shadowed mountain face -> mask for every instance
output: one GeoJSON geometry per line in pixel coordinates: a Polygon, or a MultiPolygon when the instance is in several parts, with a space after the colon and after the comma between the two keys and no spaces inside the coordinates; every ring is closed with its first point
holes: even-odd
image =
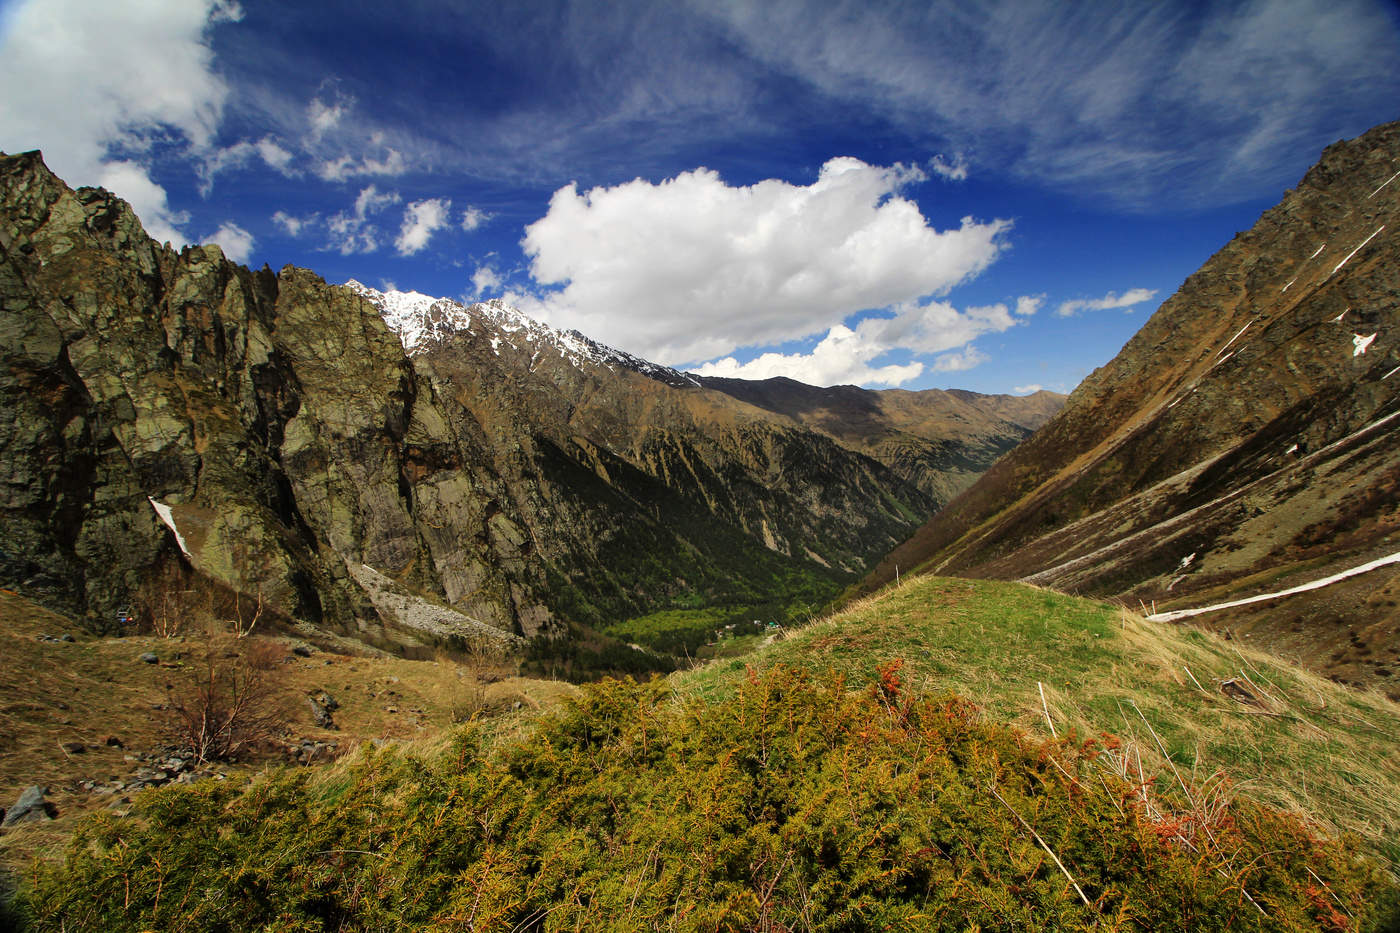
{"type": "MultiPolygon", "coordinates": [[[[1165,610],[1204,606],[1308,583],[1400,550],[1400,177],[1400,124],[1389,124],[1328,148],[1318,164],[1246,233],[1239,234],[1184,283],[1115,358],[1076,389],[1061,412],[879,565],[863,588],[892,580],[896,569],[1027,580],[1165,610]]],[[[1400,640],[1400,582],[1393,565],[1303,594],[1202,614],[1199,621],[1303,653],[1306,659],[1341,678],[1385,683],[1395,674],[1400,640]]]]}
{"type": "MultiPolygon", "coordinates": [[[[941,493],[1018,440],[1022,427],[977,411],[976,396],[947,395],[963,415],[939,415],[941,400],[918,392],[882,397],[857,434],[839,429],[841,407],[828,401],[825,424],[700,386],[696,379],[538,324],[497,303],[473,306],[327,283],[303,269],[248,271],[210,245],[176,252],[150,241],[125,203],[98,189],[70,190],[33,153],[0,159],[0,471],[5,476],[0,585],[103,624],[124,607],[149,603],[156,570],[183,575],[185,587],[217,586],[276,613],[375,644],[410,647],[453,635],[496,640],[562,633],[570,621],[597,623],[668,606],[768,601],[827,592],[857,577],[943,503],[941,493]],[[943,445],[953,478],[910,467],[883,445],[892,438],[904,446],[943,445]],[[960,417],[973,427],[969,450],[959,453],[953,435],[960,417]]],[[[992,411],[1021,403],[994,398],[992,411]]]]}

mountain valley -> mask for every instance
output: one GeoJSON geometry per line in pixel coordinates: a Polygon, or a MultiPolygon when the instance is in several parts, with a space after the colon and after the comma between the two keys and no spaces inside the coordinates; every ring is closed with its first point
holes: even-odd
{"type": "Polygon", "coordinates": [[[1395,220],[1400,123],[1332,147],[1293,192],[1189,279],[1120,353],[1069,396],[887,391],[697,377],[536,322],[496,300],[477,304],[233,264],[213,245],[176,252],[149,239],[128,206],[101,189],[69,189],[32,153],[0,158],[0,332],[5,541],[0,547],[1,797],[25,818],[1,832],[0,920],[28,929],[633,929],[1166,929],[1393,930],[1400,915],[1398,713],[1389,679],[1400,661],[1393,564],[1398,479],[1395,220]],[[215,707],[220,684],[264,684],[272,722],[234,753],[199,756],[177,725],[200,696],[215,707]],[[1283,590],[1363,565],[1372,569],[1321,588],[1207,612],[1180,626],[1170,613],[1283,590]]]}

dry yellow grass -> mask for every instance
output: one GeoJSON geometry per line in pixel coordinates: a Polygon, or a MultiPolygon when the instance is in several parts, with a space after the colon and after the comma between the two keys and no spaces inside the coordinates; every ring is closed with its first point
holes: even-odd
{"type": "MultiPolygon", "coordinates": [[[[189,631],[173,639],[146,635],[97,639],[70,620],[8,592],[0,592],[0,806],[9,806],[30,784],[46,785],[60,815],[55,821],[23,824],[0,833],[0,863],[23,864],[31,854],[53,850],[68,838],[76,817],[109,804],[111,797],[94,795],[78,786],[84,781],[104,782],[127,777],[140,765],[125,756],[155,750],[167,743],[166,684],[179,688],[184,663],[196,656],[206,636],[189,631]],[[83,742],[86,751],[71,755],[60,747],[67,742],[83,742]],[[39,635],[72,635],[73,642],[39,641],[39,635]],[[148,650],[161,658],[156,666],[137,660],[148,650]],[[123,747],[104,744],[112,735],[123,747]]],[[[571,685],[516,676],[514,667],[497,658],[457,663],[446,655],[433,662],[317,651],[304,658],[291,653],[293,640],[271,635],[268,640],[280,647],[276,676],[290,701],[286,738],[335,742],[342,755],[373,739],[432,743],[463,717],[539,709],[573,692],[571,685]],[[305,697],[324,689],[338,701],[334,731],[316,727],[305,697]]],[[[287,761],[273,750],[236,765],[220,766],[231,780],[246,780],[264,766],[287,761]]]]}

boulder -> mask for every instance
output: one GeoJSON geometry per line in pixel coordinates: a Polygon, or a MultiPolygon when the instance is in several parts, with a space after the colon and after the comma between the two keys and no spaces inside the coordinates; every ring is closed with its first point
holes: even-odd
{"type": "Polygon", "coordinates": [[[48,787],[34,785],[23,791],[14,805],[7,810],[2,825],[7,827],[27,822],[53,819],[57,814],[57,808],[45,799],[48,787]]]}

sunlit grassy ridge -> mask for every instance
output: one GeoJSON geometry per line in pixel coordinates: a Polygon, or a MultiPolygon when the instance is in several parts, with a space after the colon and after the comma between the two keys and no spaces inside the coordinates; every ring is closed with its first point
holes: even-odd
{"type": "MultiPolygon", "coordinates": [[[[779,663],[869,679],[881,664],[902,658],[906,679],[923,692],[953,691],[980,705],[988,716],[1049,737],[1048,719],[1061,737],[1071,730],[1084,738],[1112,732],[1141,754],[1145,776],[1163,771],[1162,746],[1178,769],[1201,782],[1220,770],[1234,783],[1236,792],[1302,816],[1329,832],[1351,832],[1391,863],[1400,863],[1400,707],[1378,694],[1340,686],[1277,657],[1190,627],[1153,623],[1111,605],[1008,582],[919,577],[797,631],[742,661],[719,662],[678,676],[681,691],[721,696],[741,680],[746,667],[779,663]]],[[[1163,779],[1177,781],[1168,768],[1163,779]]]]}
{"type": "Polygon", "coordinates": [[[651,684],[605,681],[538,719],[468,728],[436,746],[371,748],[327,771],[272,772],[245,789],[214,785],[148,793],[132,818],[101,817],[84,827],[62,861],[32,871],[21,906],[35,929],[186,930],[592,930],[939,930],[1378,930],[1396,920],[1394,882],[1366,854],[1383,850],[1375,830],[1355,844],[1328,838],[1331,829],[1393,818],[1395,774],[1386,757],[1395,713],[1384,705],[1184,630],[1152,628],[1101,605],[1010,585],[922,579],[770,645],[745,662],[724,662],[651,684]],[[1214,686],[1242,665],[1276,709],[1242,714],[1214,686]],[[1181,777],[1154,765],[1155,735],[1174,754],[1181,777]],[[1318,823],[1254,802],[1257,796],[1322,814],[1318,823]],[[1249,782],[1236,794],[1206,772],[1222,766],[1249,782]],[[1026,730],[1047,732],[1046,708],[1061,739],[1047,742],[1026,730]]]}

